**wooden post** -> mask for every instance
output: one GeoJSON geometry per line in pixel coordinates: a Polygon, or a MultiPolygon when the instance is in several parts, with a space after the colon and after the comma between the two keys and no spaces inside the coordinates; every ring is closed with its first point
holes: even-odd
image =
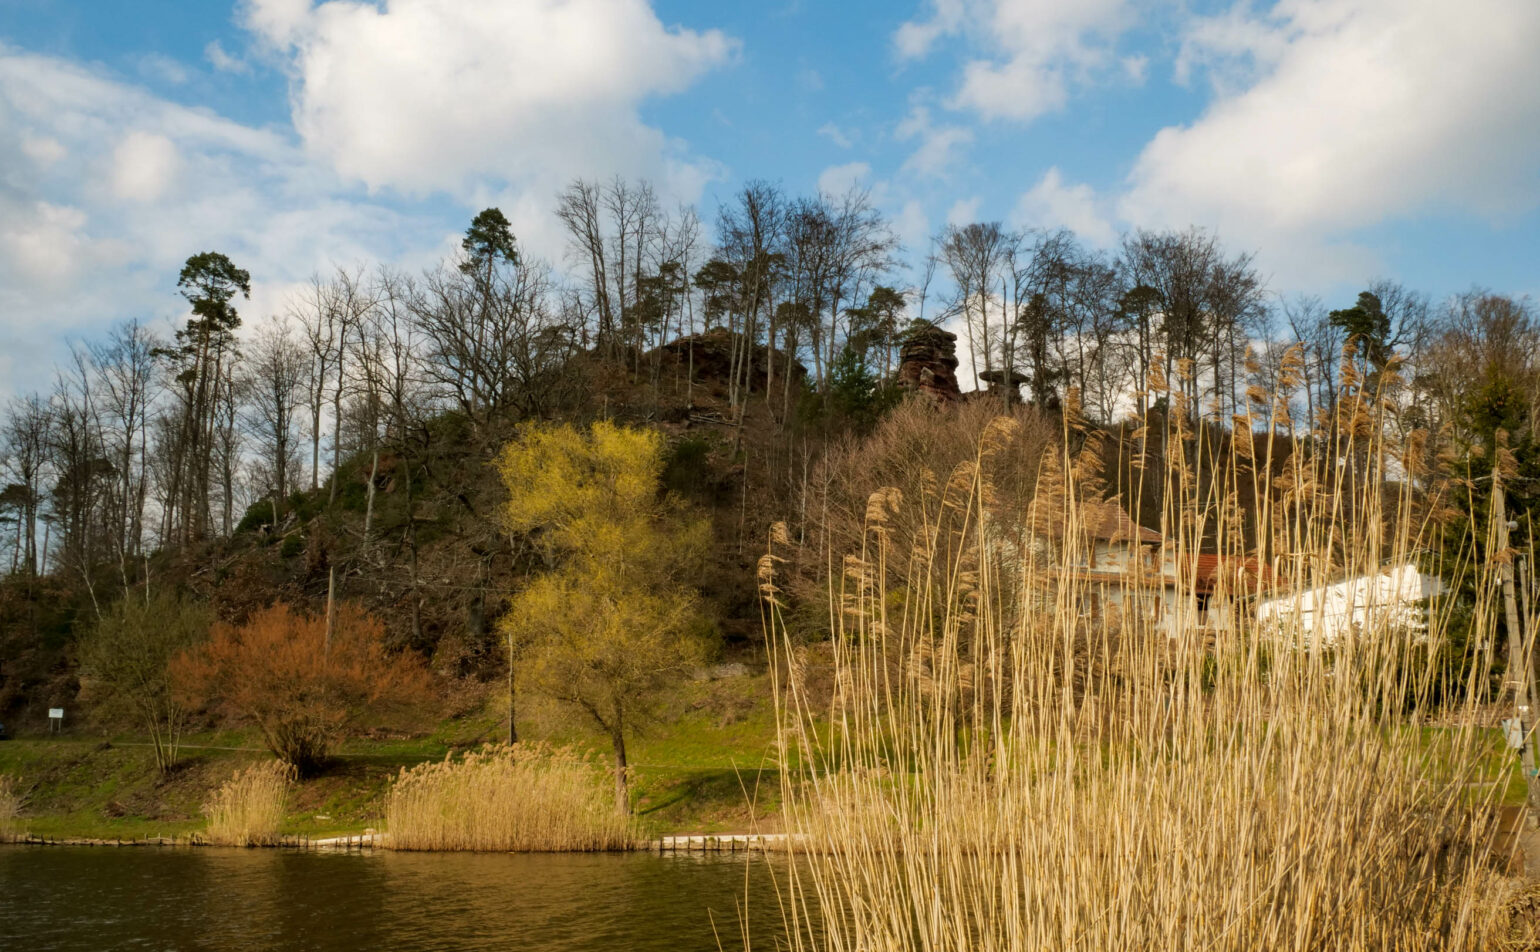
{"type": "Polygon", "coordinates": [[[1514,589],[1512,557],[1509,544],[1509,526],[1505,506],[1505,498],[1499,469],[1494,469],[1492,513],[1498,532],[1499,551],[1494,555],[1497,561],[1505,610],[1509,667],[1508,676],[1513,686],[1513,700],[1522,733],[1521,759],[1527,793],[1527,804],[1532,824],[1540,819],[1540,777],[1536,776],[1534,721],[1530,708],[1530,663],[1521,633],[1514,589]]]}

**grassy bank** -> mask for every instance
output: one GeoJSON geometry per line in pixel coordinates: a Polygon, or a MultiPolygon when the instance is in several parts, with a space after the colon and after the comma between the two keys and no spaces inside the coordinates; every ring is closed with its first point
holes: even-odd
{"type": "MultiPolygon", "coordinates": [[[[20,829],[43,836],[115,839],[181,835],[204,829],[203,806],[234,771],[271,759],[255,731],[219,731],[187,736],[179,765],[164,778],[156,770],[152,748],[144,738],[129,734],[107,736],[79,731],[59,736],[21,736],[0,743],[0,775],[12,777],[23,796],[20,829]]],[[[779,778],[766,761],[775,730],[764,676],[745,676],[683,684],[633,747],[633,805],[642,834],[778,829],[779,778]]],[[[356,740],[345,743],[324,772],[294,785],[281,832],[320,837],[380,826],[388,784],[402,770],[502,738],[505,717],[493,702],[472,715],[429,726],[417,737],[356,740]]],[[[608,741],[570,728],[556,711],[533,705],[519,717],[521,738],[549,740],[606,755],[608,741]]]]}

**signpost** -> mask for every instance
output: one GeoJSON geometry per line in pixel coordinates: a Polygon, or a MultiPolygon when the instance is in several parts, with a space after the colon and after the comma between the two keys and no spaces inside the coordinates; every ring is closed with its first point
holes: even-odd
{"type": "Polygon", "coordinates": [[[62,733],[62,725],[65,712],[63,708],[50,708],[48,712],[50,724],[50,733],[62,733]]]}

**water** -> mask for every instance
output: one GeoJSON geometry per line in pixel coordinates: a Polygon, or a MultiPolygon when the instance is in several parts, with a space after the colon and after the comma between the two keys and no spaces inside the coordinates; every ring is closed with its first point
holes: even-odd
{"type": "Polygon", "coordinates": [[[659,950],[716,950],[713,920],[723,949],[742,949],[739,908],[744,906],[748,871],[748,913],[756,938],[771,936],[780,920],[771,875],[784,876],[784,859],[742,854],[494,854],[334,853],[276,850],[32,847],[0,847],[0,948],[25,952],[52,950],[375,950],[659,950]]]}

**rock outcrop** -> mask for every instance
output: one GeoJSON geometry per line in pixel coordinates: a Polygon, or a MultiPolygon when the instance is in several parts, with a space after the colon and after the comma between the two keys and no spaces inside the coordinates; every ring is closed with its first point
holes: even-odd
{"type": "Polygon", "coordinates": [[[955,376],[958,360],[955,354],[956,335],[933,324],[927,324],[908,333],[901,346],[898,374],[898,386],[905,390],[924,394],[938,403],[950,403],[961,399],[961,393],[955,376]]]}
{"type": "Polygon", "coordinates": [[[1031,380],[1028,376],[1014,370],[1009,372],[997,369],[984,371],[978,374],[979,380],[987,384],[986,397],[998,399],[1008,406],[1021,404],[1023,402],[1020,387],[1031,380]]]}

